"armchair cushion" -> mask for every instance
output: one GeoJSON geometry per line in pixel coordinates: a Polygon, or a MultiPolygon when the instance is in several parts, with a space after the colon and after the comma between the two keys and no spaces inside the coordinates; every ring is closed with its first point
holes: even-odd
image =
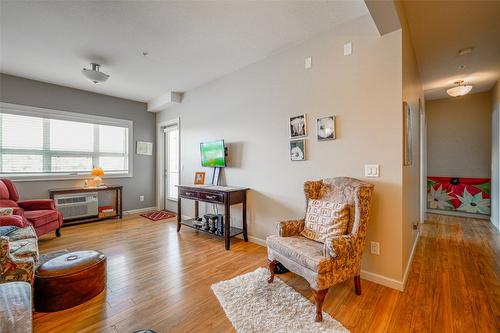
{"type": "Polygon", "coordinates": [[[323,243],[326,238],[346,234],[349,222],[350,210],[347,204],[343,203],[336,203],[331,201],[321,200],[309,200],[306,213],[305,226],[301,234],[301,235],[312,240],[323,243]]]}
{"type": "Polygon", "coordinates": [[[301,236],[282,237],[276,236],[269,236],[266,240],[268,248],[295,262],[299,265],[305,267],[314,272],[321,273],[331,272],[334,262],[331,258],[324,256],[324,245],[320,243],[301,236]]]}
{"type": "Polygon", "coordinates": [[[19,215],[9,215],[7,216],[0,216],[0,226],[13,226],[21,228],[23,228],[25,225],[23,217],[19,215]]]}
{"type": "Polygon", "coordinates": [[[25,211],[24,215],[29,222],[36,228],[38,227],[49,223],[58,220],[58,211],[56,210],[36,210],[32,211],[25,211]]]}
{"type": "Polygon", "coordinates": [[[278,228],[278,233],[280,237],[288,237],[298,235],[300,234],[304,227],[304,219],[300,219],[302,220],[291,220],[283,221],[279,222],[277,226],[278,228]]]}
{"type": "Polygon", "coordinates": [[[18,201],[17,204],[26,211],[39,210],[55,210],[55,205],[53,200],[51,199],[38,199],[36,200],[35,200],[18,201]]]}
{"type": "Polygon", "coordinates": [[[0,199],[0,207],[18,207],[18,205],[15,201],[8,199],[0,199]]]}

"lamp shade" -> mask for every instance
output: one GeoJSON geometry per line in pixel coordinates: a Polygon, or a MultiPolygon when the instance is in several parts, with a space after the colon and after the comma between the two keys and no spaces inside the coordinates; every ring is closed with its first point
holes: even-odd
{"type": "Polygon", "coordinates": [[[100,177],[104,175],[105,174],[103,170],[101,169],[103,168],[98,167],[97,168],[93,168],[91,172],[91,176],[98,177],[100,177]]]}

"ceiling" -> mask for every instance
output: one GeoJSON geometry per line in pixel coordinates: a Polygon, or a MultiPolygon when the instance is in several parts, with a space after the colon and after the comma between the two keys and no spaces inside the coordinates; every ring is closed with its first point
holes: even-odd
{"type": "Polygon", "coordinates": [[[277,2],[205,1],[96,1],[0,1],[0,71],[4,73],[120,97],[147,102],[169,91],[187,91],[264,58],[289,46],[309,38],[314,35],[330,30],[335,26],[368,13],[366,6],[362,0],[348,1],[281,1],[277,2]],[[83,67],[87,67],[91,61],[101,64],[101,70],[112,76],[106,83],[95,85],[87,81],[80,72],[83,67]],[[146,57],[142,55],[143,50],[150,54],[146,57]]]}
{"type": "Polygon", "coordinates": [[[426,99],[434,99],[450,97],[446,94],[446,89],[452,87],[455,81],[462,80],[473,85],[471,93],[489,91],[500,76],[500,1],[422,1],[406,0],[404,4],[405,10],[425,92],[426,99]],[[475,48],[471,54],[462,56],[458,55],[459,50],[471,46],[475,48]],[[465,65],[465,69],[459,69],[460,65],[465,65]]]}

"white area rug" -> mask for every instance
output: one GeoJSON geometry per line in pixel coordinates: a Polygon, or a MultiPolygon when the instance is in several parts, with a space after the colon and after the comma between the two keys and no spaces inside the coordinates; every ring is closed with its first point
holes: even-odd
{"type": "Polygon", "coordinates": [[[226,281],[219,282],[211,286],[229,319],[238,333],[263,332],[292,332],[296,333],[339,332],[350,332],[328,314],[323,311],[323,323],[314,322],[316,310],[314,304],[283,282],[276,275],[273,284],[268,284],[269,271],[263,267],[254,271],[226,281]]]}

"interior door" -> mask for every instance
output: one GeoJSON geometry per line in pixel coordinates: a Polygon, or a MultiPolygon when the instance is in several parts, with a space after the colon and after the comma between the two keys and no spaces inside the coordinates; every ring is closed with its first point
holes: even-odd
{"type": "Polygon", "coordinates": [[[179,184],[179,131],[178,124],[176,124],[165,127],[163,132],[164,134],[164,164],[163,176],[164,182],[164,205],[165,209],[177,213],[178,188],[175,186],[179,184]]]}

